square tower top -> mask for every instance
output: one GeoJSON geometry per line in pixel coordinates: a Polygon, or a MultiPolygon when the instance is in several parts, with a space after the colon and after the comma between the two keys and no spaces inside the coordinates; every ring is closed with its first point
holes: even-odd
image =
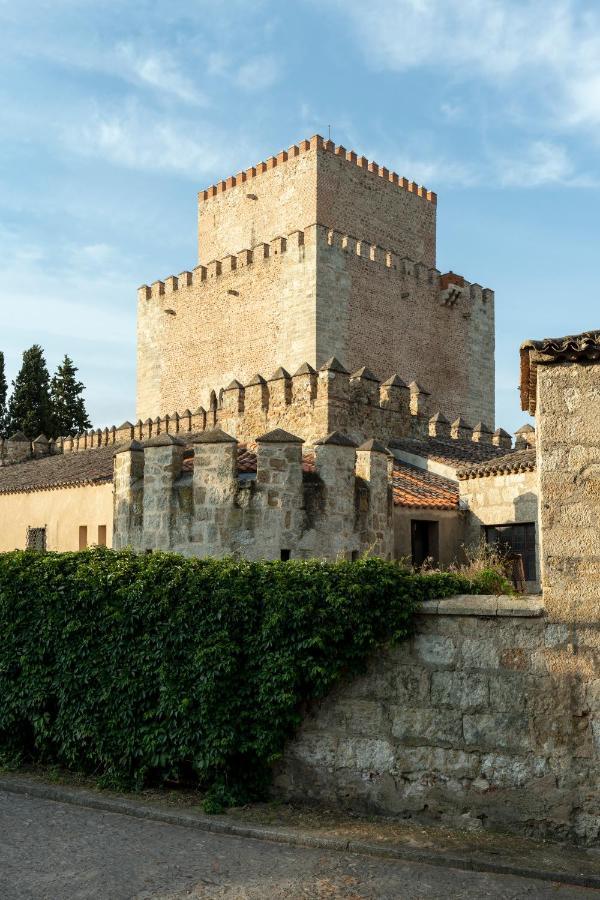
{"type": "Polygon", "coordinates": [[[318,224],[432,267],[436,261],[436,194],[353,152],[315,135],[266,160],[199,193],[198,222],[199,263],[206,263],[270,241],[275,237],[318,224]]]}

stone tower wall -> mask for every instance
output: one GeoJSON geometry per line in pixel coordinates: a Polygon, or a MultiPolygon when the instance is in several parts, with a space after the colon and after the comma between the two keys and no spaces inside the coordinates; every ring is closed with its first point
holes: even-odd
{"type": "Polygon", "coordinates": [[[379,165],[316,135],[309,141],[304,141],[198,194],[198,235],[199,261],[205,263],[297,229],[303,230],[316,223],[347,233],[351,233],[430,266],[435,266],[436,216],[436,195],[379,165]]]}
{"type": "Polygon", "coordinates": [[[369,242],[319,225],[315,225],[221,260],[140,289],[138,301],[138,419],[144,419],[202,405],[208,408],[211,390],[225,388],[234,378],[245,384],[258,372],[268,379],[279,365],[293,374],[305,361],[316,368],[335,355],[350,372],[366,365],[381,382],[396,373],[408,383],[416,379],[429,393],[432,411],[440,408],[448,418],[463,414],[472,424],[482,419],[490,428],[494,425],[494,313],[493,292],[457,277],[448,284],[438,271],[369,242]]]}
{"type": "Polygon", "coordinates": [[[315,229],[297,232],[195,269],[142,288],[138,291],[137,358],[137,418],[144,419],[202,405],[208,407],[211,389],[227,386],[234,377],[246,383],[258,372],[270,376],[279,365],[294,372],[304,361],[315,361],[315,229]]]}
{"type": "Polygon", "coordinates": [[[365,365],[383,380],[395,371],[408,383],[416,380],[430,393],[432,409],[441,409],[449,419],[463,414],[470,423],[482,421],[493,429],[495,416],[494,379],[494,296],[492,291],[460,279],[448,290],[438,270],[336,231],[320,229],[317,251],[317,363],[335,354],[350,371],[365,365]]]}

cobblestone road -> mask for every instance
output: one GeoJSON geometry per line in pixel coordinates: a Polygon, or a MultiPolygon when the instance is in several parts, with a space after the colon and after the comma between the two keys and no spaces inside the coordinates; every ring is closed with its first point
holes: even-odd
{"type": "Polygon", "coordinates": [[[215,835],[180,827],[0,792],[0,900],[147,900],[176,900],[204,898],[227,898],[231,900],[317,900],[378,898],[393,900],[469,898],[499,900],[600,898],[600,892],[514,877],[465,872],[426,865],[292,847],[254,840],[215,835]]]}

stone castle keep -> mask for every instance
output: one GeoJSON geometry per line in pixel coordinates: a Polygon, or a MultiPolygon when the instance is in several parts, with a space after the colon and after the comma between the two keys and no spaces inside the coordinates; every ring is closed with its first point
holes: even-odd
{"type": "Polygon", "coordinates": [[[521,348],[521,408],[535,418],[512,437],[494,423],[494,297],[491,291],[436,269],[436,195],[317,136],[199,193],[199,266],[139,289],[137,421],[50,441],[17,433],[0,445],[0,549],[78,550],[94,544],[206,556],[278,559],[354,559],[368,553],[421,566],[427,559],[444,567],[464,558],[464,547],[481,542],[507,545],[521,564],[517,587],[535,595],[455,597],[422,605],[414,639],[392,650],[383,648],[364,676],[341,685],[308,713],[275,773],[278,795],[471,828],[499,826],[528,834],[598,845],[600,832],[600,331],[524,343],[521,348]]]}
{"type": "Polygon", "coordinates": [[[462,414],[470,423],[494,424],[494,293],[451,273],[441,276],[436,267],[436,195],[374,163],[316,136],[199,194],[198,215],[199,266],[140,289],[138,300],[138,420],[211,405],[211,393],[235,383],[252,387],[259,376],[269,383],[282,369],[293,375],[306,363],[317,370],[329,359],[337,357],[350,373],[366,368],[381,383],[397,375],[407,384],[416,381],[435,398],[435,407],[452,419],[462,414]]]}

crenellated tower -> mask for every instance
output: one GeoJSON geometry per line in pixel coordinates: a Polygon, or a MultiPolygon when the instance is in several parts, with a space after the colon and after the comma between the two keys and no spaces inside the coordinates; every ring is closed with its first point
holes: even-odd
{"type": "Polygon", "coordinates": [[[171,409],[209,408],[215,384],[225,388],[235,379],[247,389],[256,373],[295,372],[305,363],[317,370],[333,356],[350,372],[365,369],[381,381],[396,372],[407,385],[416,381],[431,398],[431,409],[442,409],[447,416],[494,424],[494,293],[451,272],[443,275],[436,268],[436,195],[380,165],[316,136],[199,193],[198,221],[199,263],[194,269],[141,287],[138,296],[138,368],[137,419],[167,415],[171,409]]]}

